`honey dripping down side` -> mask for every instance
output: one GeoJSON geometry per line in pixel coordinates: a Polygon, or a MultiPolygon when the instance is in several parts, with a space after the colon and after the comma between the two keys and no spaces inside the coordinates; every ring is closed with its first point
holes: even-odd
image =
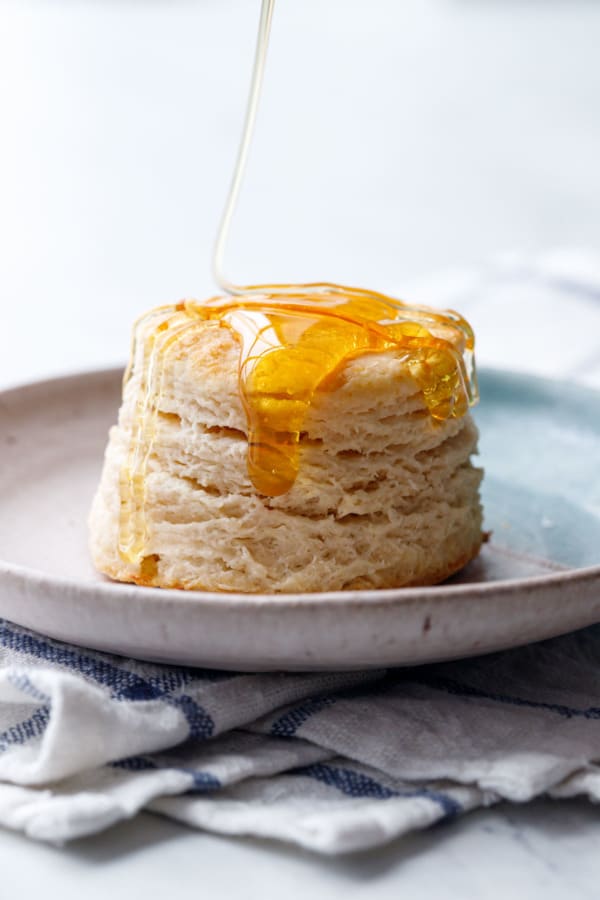
{"type": "Polygon", "coordinates": [[[150,532],[145,512],[147,471],[154,444],[167,363],[182,337],[202,329],[208,320],[230,329],[240,344],[239,389],[247,421],[249,479],[259,493],[270,498],[289,491],[298,475],[300,438],[315,392],[331,389],[336,374],[349,360],[369,353],[395,352],[403,359],[434,420],[463,416],[478,397],[473,353],[475,340],[469,324],[456,313],[412,306],[381,294],[334,285],[270,286],[255,287],[245,295],[217,297],[202,303],[189,301],[151,311],[136,324],[142,338],[134,343],[126,380],[139,370],[141,379],[135,402],[128,455],[120,477],[121,508],[118,552],[129,562],[138,563],[144,558],[150,532]]]}

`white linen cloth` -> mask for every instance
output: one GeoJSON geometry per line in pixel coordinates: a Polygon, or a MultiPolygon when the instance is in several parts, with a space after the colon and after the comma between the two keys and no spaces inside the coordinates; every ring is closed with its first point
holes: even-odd
{"type": "MultiPolygon", "coordinates": [[[[475,659],[410,669],[336,674],[238,674],[142,663],[62,644],[0,620],[0,823],[41,840],[60,842],[98,831],[145,808],[214,832],[265,836],[293,842],[323,853],[342,853],[378,845],[411,830],[454,818],[471,809],[505,799],[521,803],[543,793],[559,798],[581,794],[600,800],[600,626],[543,643],[475,659]]],[[[569,252],[529,262],[506,258],[474,273],[458,273],[417,288],[418,300],[457,306],[473,321],[487,362],[578,378],[600,386],[600,266],[588,255],[569,252]],[[522,321],[523,339],[508,334],[508,324],[515,315],[522,321]]]]}

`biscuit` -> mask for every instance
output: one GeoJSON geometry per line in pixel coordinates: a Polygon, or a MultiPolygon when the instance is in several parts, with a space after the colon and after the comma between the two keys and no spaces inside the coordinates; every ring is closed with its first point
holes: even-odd
{"type": "Polygon", "coordinates": [[[440,583],[477,555],[482,541],[479,489],[482,472],[470,462],[479,436],[470,414],[438,421],[432,417],[402,355],[392,352],[366,354],[349,360],[313,399],[300,437],[298,477],[288,492],[274,498],[259,494],[247,473],[247,423],[238,385],[239,345],[230,329],[208,320],[182,337],[166,359],[152,447],[146,467],[144,512],[147,535],[142,559],[131,562],[119,554],[120,480],[130,449],[136,406],[147,375],[141,348],[149,325],[141,321],[132,372],[125,386],[118,424],[111,429],[101,480],[90,515],[91,551],[96,569],[116,580],[160,587],[256,593],[288,593],[396,587],[440,583]]]}

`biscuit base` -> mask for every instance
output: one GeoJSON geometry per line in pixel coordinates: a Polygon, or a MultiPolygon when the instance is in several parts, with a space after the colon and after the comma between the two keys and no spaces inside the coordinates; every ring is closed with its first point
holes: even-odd
{"type": "MultiPolygon", "coordinates": [[[[299,477],[288,492],[274,499],[260,494],[248,478],[246,420],[237,385],[239,348],[229,330],[211,322],[180,343],[166,366],[152,450],[147,464],[145,514],[148,535],[142,559],[129,563],[119,554],[120,475],[127,462],[137,400],[145,378],[143,356],[139,351],[124,395],[118,423],[111,431],[102,475],[90,517],[91,551],[97,569],[115,580],[165,588],[246,593],[293,593],[431,585],[447,579],[477,555],[482,542],[482,512],[478,493],[482,472],[470,461],[477,444],[477,430],[470,415],[439,421],[432,419],[403,359],[394,353],[361,356],[347,363],[325,390],[317,391],[300,437],[299,477]]],[[[137,346],[142,348],[145,334],[138,334],[137,346]]]]}

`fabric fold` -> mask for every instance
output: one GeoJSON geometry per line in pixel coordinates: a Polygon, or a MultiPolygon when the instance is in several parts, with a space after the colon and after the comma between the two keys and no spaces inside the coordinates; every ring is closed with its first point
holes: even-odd
{"type": "Polygon", "coordinates": [[[255,835],[293,842],[321,853],[341,853],[376,846],[414,829],[451,820],[473,808],[506,799],[521,802],[539,795],[600,797],[600,625],[540,644],[473,659],[386,672],[237,674],[144,663],[71,647],[2,621],[0,669],[0,823],[41,840],[59,843],[104,829],[145,809],[221,834],[255,835]]]}

